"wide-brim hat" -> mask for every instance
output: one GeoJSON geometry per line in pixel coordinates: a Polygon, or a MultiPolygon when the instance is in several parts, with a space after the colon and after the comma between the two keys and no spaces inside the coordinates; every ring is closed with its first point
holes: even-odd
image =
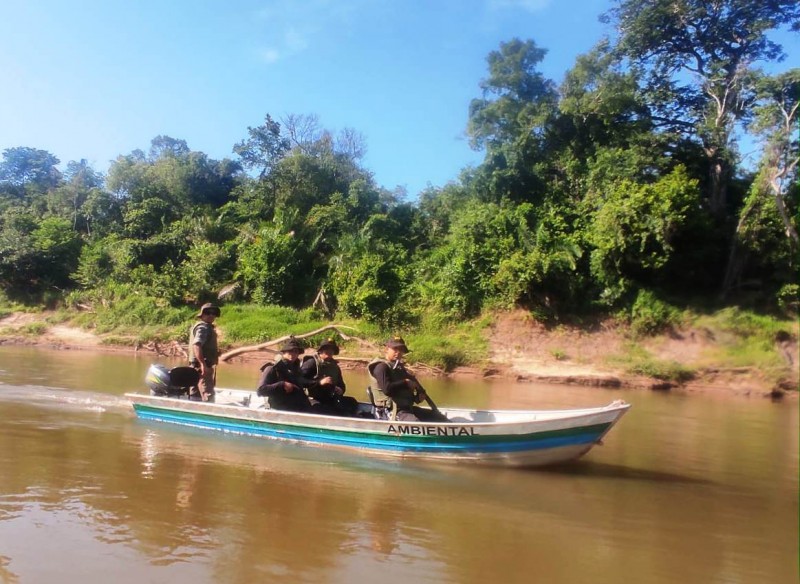
{"type": "Polygon", "coordinates": [[[197,318],[202,318],[203,314],[208,313],[213,314],[218,317],[221,315],[221,311],[219,307],[212,303],[206,303],[201,306],[199,313],[197,314],[197,318]]]}
{"type": "Polygon", "coordinates": [[[326,351],[330,351],[334,355],[339,355],[339,348],[334,339],[332,338],[328,338],[319,345],[317,352],[326,351]]]}
{"type": "Polygon", "coordinates": [[[398,336],[395,336],[386,341],[385,346],[391,348],[399,350],[405,353],[410,353],[410,351],[402,337],[398,336]]]}
{"type": "Polygon", "coordinates": [[[283,343],[278,349],[282,352],[288,352],[296,350],[300,351],[302,353],[305,349],[304,345],[298,340],[292,337],[283,343]]]}

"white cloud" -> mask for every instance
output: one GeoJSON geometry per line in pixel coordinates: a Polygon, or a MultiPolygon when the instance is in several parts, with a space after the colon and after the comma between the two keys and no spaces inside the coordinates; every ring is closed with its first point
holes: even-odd
{"type": "Polygon", "coordinates": [[[545,9],[551,2],[551,0],[488,0],[488,7],[493,10],[515,9],[519,9],[534,13],[545,9]]]}
{"type": "Polygon", "coordinates": [[[289,28],[284,34],[284,41],[287,48],[293,53],[299,52],[308,48],[309,44],[305,34],[301,31],[294,28],[289,28]]]}
{"type": "Polygon", "coordinates": [[[269,64],[313,48],[311,40],[328,30],[338,30],[340,34],[344,28],[349,28],[353,22],[353,15],[358,13],[357,8],[363,0],[305,0],[301,2],[294,0],[269,0],[255,14],[257,20],[264,24],[263,32],[265,39],[272,48],[260,50],[260,56],[263,61],[269,64]]]}
{"type": "Polygon", "coordinates": [[[263,62],[268,64],[272,64],[278,61],[280,57],[280,54],[278,50],[270,48],[260,50],[259,56],[263,62]]]}

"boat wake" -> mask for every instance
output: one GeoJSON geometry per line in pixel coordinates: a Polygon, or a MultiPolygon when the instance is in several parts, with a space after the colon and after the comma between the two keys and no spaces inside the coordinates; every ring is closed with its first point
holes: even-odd
{"type": "Polygon", "coordinates": [[[130,410],[130,402],[123,396],[118,396],[104,393],[34,385],[9,385],[0,383],[0,404],[7,402],[14,403],[22,403],[44,407],[101,413],[106,412],[126,412],[130,410]]]}

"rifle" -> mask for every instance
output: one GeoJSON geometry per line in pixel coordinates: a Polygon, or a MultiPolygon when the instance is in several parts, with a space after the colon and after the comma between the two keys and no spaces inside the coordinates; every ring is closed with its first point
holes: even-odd
{"type": "MultiPolygon", "coordinates": [[[[425,400],[433,412],[440,416],[444,417],[434,402],[430,397],[427,391],[413,374],[411,374],[406,368],[405,371],[409,378],[416,384],[415,392],[416,394],[416,390],[420,390],[424,392],[425,396],[425,400]]],[[[393,368],[396,369],[400,363],[400,359],[395,360],[393,368]]]]}

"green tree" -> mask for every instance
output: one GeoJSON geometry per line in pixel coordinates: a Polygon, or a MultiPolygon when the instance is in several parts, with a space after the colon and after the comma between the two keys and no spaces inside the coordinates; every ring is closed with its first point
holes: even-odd
{"type": "Polygon", "coordinates": [[[651,184],[642,184],[625,179],[586,202],[595,207],[587,238],[594,248],[591,253],[591,268],[593,276],[603,288],[602,299],[612,305],[638,285],[648,287],[662,283],[668,265],[676,254],[675,242],[685,230],[695,228],[694,222],[699,221],[700,195],[697,181],[690,178],[683,167],[678,167],[670,174],[651,184]]]}
{"type": "MultiPolygon", "coordinates": [[[[116,260],[114,252],[116,236],[111,236],[103,239],[98,239],[82,247],[76,269],[72,276],[75,281],[85,288],[92,288],[99,287],[105,282],[111,279],[117,269],[116,260]]],[[[126,265],[125,274],[128,271],[126,265]]]]}
{"type": "Polygon", "coordinates": [[[88,162],[84,159],[79,162],[71,161],[67,164],[63,184],[57,187],[50,189],[46,196],[48,212],[66,218],[72,222],[73,229],[88,234],[89,227],[82,209],[92,192],[101,188],[103,184],[103,177],[89,166],[88,162]]]}
{"type": "Polygon", "coordinates": [[[545,220],[540,220],[531,204],[518,205],[471,202],[455,218],[444,244],[439,246],[420,264],[417,282],[422,303],[443,312],[452,318],[474,317],[486,306],[511,307],[521,303],[530,306],[534,304],[556,309],[552,300],[554,293],[568,291],[582,250],[566,235],[565,225],[560,225],[555,214],[547,214],[545,220]]]}
{"type": "Polygon", "coordinates": [[[250,228],[243,229],[237,242],[238,262],[236,277],[242,284],[244,292],[254,301],[261,304],[276,304],[299,306],[310,299],[303,296],[303,262],[304,258],[301,254],[300,243],[291,227],[295,220],[295,212],[278,212],[272,222],[263,222],[254,229],[250,228]]]}
{"type": "Polygon", "coordinates": [[[336,192],[331,195],[327,203],[316,204],[308,212],[304,221],[304,227],[310,236],[309,240],[315,243],[311,252],[328,255],[336,249],[339,238],[344,234],[356,232],[364,226],[371,216],[378,214],[385,210],[380,201],[380,196],[371,181],[364,179],[358,179],[350,183],[347,194],[336,192]]]}
{"type": "Polygon", "coordinates": [[[263,179],[267,176],[278,161],[290,151],[290,142],[281,132],[281,125],[267,113],[263,125],[248,128],[249,137],[234,145],[233,152],[241,157],[242,164],[245,168],[259,170],[259,177],[263,179]]]}
{"type": "Polygon", "coordinates": [[[407,252],[400,246],[376,236],[369,224],[357,232],[344,235],[339,241],[339,245],[330,263],[327,288],[332,292],[336,302],[338,312],[357,318],[363,318],[386,327],[396,327],[408,318],[401,301],[410,282],[410,270],[407,252]]]}
{"type": "Polygon", "coordinates": [[[110,233],[121,230],[123,222],[122,217],[122,204],[119,198],[115,197],[106,190],[98,188],[91,188],[87,194],[79,210],[86,228],[87,235],[91,237],[101,237],[110,233]]]}
{"type": "Polygon", "coordinates": [[[140,202],[129,202],[126,206],[123,216],[125,235],[135,239],[145,239],[162,231],[168,224],[177,219],[177,215],[174,208],[168,202],[156,197],[144,199],[140,202]]]}
{"type": "Polygon", "coordinates": [[[188,300],[196,303],[203,299],[215,297],[224,284],[228,283],[232,276],[230,253],[223,245],[202,240],[192,244],[186,254],[186,259],[180,266],[182,287],[188,300]]]}
{"type": "Polygon", "coordinates": [[[636,74],[632,71],[624,71],[606,42],[601,42],[587,54],[578,57],[574,66],[568,71],[560,88],[558,115],[548,139],[548,150],[551,154],[548,173],[548,188],[556,192],[563,192],[567,200],[576,203],[581,201],[590,190],[598,188],[594,174],[598,165],[595,161],[609,151],[635,152],[639,168],[648,172],[662,172],[665,167],[664,142],[654,132],[649,110],[642,101],[636,74]]]}
{"type": "Polygon", "coordinates": [[[723,298],[747,281],[772,282],[780,285],[796,282],[798,242],[797,216],[800,190],[797,185],[798,167],[800,160],[800,142],[797,129],[798,109],[800,102],[800,69],[793,69],[788,72],[771,77],[766,75],[760,79],[757,88],[758,101],[751,129],[762,140],[763,150],[761,164],[744,204],[740,210],[733,242],[728,259],[723,287],[723,298]]]}
{"type": "MultiPolygon", "coordinates": [[[[740,301],[747,299],[745,293],[760,292],[765,297],[774,296],[783,285],[798,283],[796,254],[787,235],[777,207],[777,200],[770,191],[769,179],[770,171],[765,166],[756,176],[742,207],[736,229],[735,239],[728,260],[722,292],[722,299],[733,297],[740,301]]],[[[796,187],[793,193],[795,204],[800,193],[796,187]]]]}
{"type": "Polygon", "coordinates": [[[24,292],[26,288],[38,288],[38,281],[42,275],[38,271],[38,265],[36,261],[36,251],[32,235],[37,225],[37,218],[27,209],[18,204],[6,209],[0,218],[2,226],[0,230],[0,281],[4,290],[16,295],[24,292]]]}
{"type": "Polygon", "coordinates": [[[58,158],[47,151],[28,147],[15,147],[3,150],[3,159],[0,163],[0,191],[21,198],[25,196],[26,189],[31,188],[38,192],[44,192],[48,189],[57,186],[61,179],[61,174],[56,167],[60,162],[58,158]]]}
{"type": "Polygon", "coordinates": [[[654,110],[653,118],[661,127],[701,143],[707,162],[709,181],[708,206],[718,218],[724,218],[728,210],[727,190],[735,162],[734,131],[736,123],[750,115],[753,98],[751,68],[757,61],[780,59],[783,55],[781,47],[767,37],[767,32],[785,25],[796,27],[800,24],[800,5],[794,0],[647,0],[617,0],[615,8],[606,15],[606,19],[614,23],[619,34],[616,47],[620,55],[628,58],[634,66],[646,72],[646,95],[654,110]]]}
{"type": "Polygon", "coordinates": [[[160,135],[152,141],[150,158],[145,157],[142,151],[137,150],[128,155],[118,157],[110,166],[107,181],[108,190],[133,203],[140,203],[146,199],[157,198],[169,204],[175,217],[190,213],[198,206],[220,207],[228,201],[234,188],[239,184],[240,165],[230,160],[215,161],[202,152],[190,151],[184,141],[160,135]]]}
{"type": "Polygon", "coordinates": [[[70,276],[77,266],[81,247],[80,237],[72,228],[70,222],[62,218],[50,217],[40,221],[28,211],[18,208],[5,211],[0,232],[0,285],[13,296],[35,300],[39,300],[42,293],[55,289],[63,291],[72,287],[73,283],[70,276]]]}
{"type": "Polygon", "coordinates": [[[31,234],[34,248],[37,253],[38,272],[42,275],[42,280],[48,285],[64,289],[72,288],[73,282],[70,276],[77,266],[82,244],[79,234],[74,230],[70,222],[62,218],[50,217],[42,220],[31,234]]]}
{"type": "Polygon", "coordinates": [[[514,39],[507,43],[501,43],[499,50],[488,55],[489,77],[481,82],[482,97],[472,100],[469,110],[468,133],[473,147],[486,149],[486,159],[474,177],[475,189],[485,199],[497,202],[504,198],[520,201],[532,201],[541,198],[547,190],[535,166],[548,157],[546,149],[546,133],[556,109],[557,95],[555,84],[536,70],[547,52],[531,40],[525,41],[514,39]]]}
{"type": "Polygon", "coordinates": [[[162,158],[171,157],[179,158],[187,156],[190,152],[187,142],[181,139],[175,139],[165,135],[159,135],[151,140],[151,144],[149,152],[149,159],[154,162],[162,158]]]}
{"type": "Polygon", "coordinates": [[[796,255],[800,242],[796,220],[798,164],[800,160],[800,136],[798,130],[800,99],[800,69],[796,68],[774,77],[763,77],[757,88],[759,105],[756,109],[755,121],[751,127],[762,139],[764,145],[762,165],[770,192],[775,199],[775,205],[792,249],[792,254],[796,255]],[[790,192],[796,197],[791,198],[790,192]]]}
{"type": "MultiPolygon", "coordinates": [[[[418,207],[423,217],[424,224],[427,229],[427,239],[434,245],[439,245],[450,230],[451,225],[457,215],[473,198],[473,195],[463,184],[451,183],[441,188],[429,187],[420,193],[418,207]]],[[[468,178],[463,182],[468,182],[468,178]]]]}
{"type": "Polygon", "coordinates": [[[557,94],[553,83],[536,70],[548,51],[538,47],[533,40],[523,41],[515,39],[506,43],[501,43],[499,51],[493,51],[488,55],[489,77],[481,81],[480,86],[484,96],[472,100],[470,105],[468,132],[474,147],[495,146],[511,142],[541,127],[555,105],[557,94]]]}

